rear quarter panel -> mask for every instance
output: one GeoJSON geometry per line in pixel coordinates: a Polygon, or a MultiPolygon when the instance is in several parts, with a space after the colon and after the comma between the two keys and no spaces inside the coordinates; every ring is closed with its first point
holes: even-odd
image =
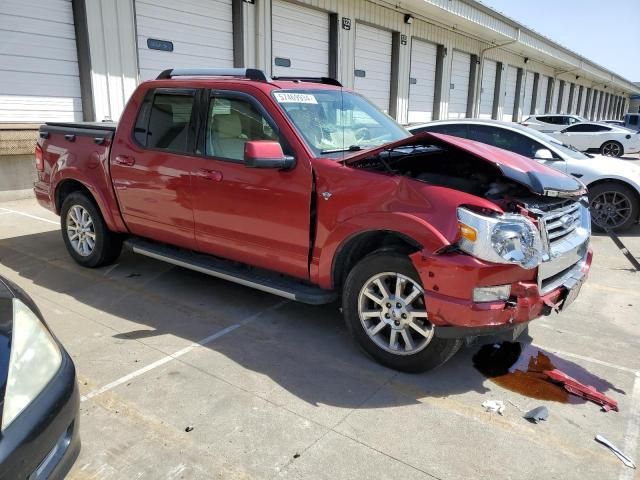
{"type": "Polygon", "coordinates": [[[61,206],[56,204],[56,196],[67,181],[78,181],[89,190],[101,211],[107,225],[110,230],[118,232],[125,232],[126,228],[122,220],[114,193],[109,172],[109,155],[112,138],[105,138],[101,144],[96,143],[94,136],[87,133],[86,135],[76,134],[72,141],[65,138],[65,132],[61,131],[49,131],[49,137],[45,139],[40,138],[38,142],[44,153],[44,170],[39,172],[35,187],[36,196],[42,205],[58,214],[61,206]]]}

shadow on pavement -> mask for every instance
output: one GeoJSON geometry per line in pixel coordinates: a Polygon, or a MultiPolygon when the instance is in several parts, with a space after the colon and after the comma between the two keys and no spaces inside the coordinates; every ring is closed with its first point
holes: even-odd
{"type": "Polygon", "coordinates": [[[28,292],[49,295],[64,293],[96,315],[108,314],[101,320],[120,332],[113,336],[122,340],[150,344],[165,334],[196,342],[225,327],[264,312],[258,319],[235,330],[220,340],[206,345],[215,355],[201,355],[193,360],[195,366],[231,383],[244,381],[247,369],[258,374],[244,388],[252,389],[264,375],[292,394],[312,405],[322,404],[348,408],[374,408],[413,404],[425,397],[445,397],[469,392],[486,393],[491,385],[473,366],[471,358],[477,347],[462,350],[444,366],[434,371],[415,375],[400,374],[379,365],[364,355],[349,336],[336,305],[317,307],[291,302],[274,309],[281,298],[132,254],[124,251],[117,266],[91,270],[76,265],[67,254],[58,230],[0,240],[0,263],[20,276],[18,283],[28,292]],[[393,389],[398,395],[373,395],[384,385],[393,389]]]}

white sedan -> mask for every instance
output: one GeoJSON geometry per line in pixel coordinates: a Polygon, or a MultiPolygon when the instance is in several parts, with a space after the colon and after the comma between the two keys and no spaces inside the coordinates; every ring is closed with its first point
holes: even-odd
{"type": "Polygon", "coordinates": [[[609,124],[593,122],[582,122],[570,126],[560,131],[548,132],[549,135],[557,139],[561,142],[572,146],[581,151],[596,151],[606,156],[620,157],[624,154],[636,153],[640,151],[640,134],[625,128],[609,124]]]}
{"type": "Polygon", "coordinates": [[[410,131],[415,134],[426,131],[446,134],[470,139],[515,152],[580,179],[589,188],[589,201],[593,224],[596,228],[623,231],[632,227],[640,219],[640,166],[632,164],[639,163],[597,155],[587,155],[539,131],[510,122],[501,122],[492,120],[464,119],[437,121],[409,127],[410,131]]]}

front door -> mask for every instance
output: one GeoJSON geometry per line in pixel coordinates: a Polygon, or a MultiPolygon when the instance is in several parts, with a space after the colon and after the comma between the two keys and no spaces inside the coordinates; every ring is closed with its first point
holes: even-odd
{"type": "Polygon", "coordinates": [[[200,159],[193,156],[196,134],[194,126],[194,108],[195,90],[187,89],[162,88],[149,91],[143,99],[131,99],[141,101],[141,107],[134,125],[123,124],[119,127],[133,134],[118,135],[119,140],[111,148],[111,176],[123,218],[130,232],[136,235],[188,248],[194,248],[195,244],[192,205],[191,173],[200,159]]]}
{"type": "Polygon", "coordinates": [[[298,155],[295,167],[289,171],[249,168],[244,165],[244,144],[250,140],[279,140],[285,153],[293,153],[269,115],[255,98],[246,93],[214,91],[206,103],[206,119],[198,147],[202,155],[199,166],[194,172],[194,211],[196,243],[199,250],[226,258],[304,278],[308,277],[312,183],[311,165],[303,155],[298,155]]]}

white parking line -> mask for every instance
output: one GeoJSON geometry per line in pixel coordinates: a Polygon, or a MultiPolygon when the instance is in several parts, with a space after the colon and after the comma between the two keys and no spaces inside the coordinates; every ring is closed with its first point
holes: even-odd
{"type": "MultiPolygon", "coordinates": [[[[636,456],[640,434],[640,372],[636,375],[630,401],[630,415],[625,432],[623,452],[638,464],[638,459],[634,459],[636,456]]],[[[630,468],[623,466],[619,476],[619,480],[633,480],[636,471],[630,468]]]]}
{"type": "Polygon", "coordinates": [[[42,221],[56,225],[60,225],[59,221],[55,221],[34,215],[33,215],[15,210],[9,209],[0,206],[0,210],[4,212],[5,213],[10,213],[20,215],[34,219],[42,221]]]}
{"type": "Polygon", "coordinates": [[[88,393],[81,397],[81,403],[115,388],[129,381],[161,366],[186,354],[198,347],[206,345],[255,320],[265,313],[276,310],[291,301],[285,300],[276,304],[250,316],[240,322],[227,327],[184,348],[162,358],[133,372],[88,393]]]}
{"type": "Polygon", "coordinates": [[[555,354],[565,357],[577,359],[604,366],[617,370],[629,373],[636,375],[640,374],[637,370],[590,357],[581,355],[552,348],[536,344],[531,344],[534,346],[555,354]]]}

